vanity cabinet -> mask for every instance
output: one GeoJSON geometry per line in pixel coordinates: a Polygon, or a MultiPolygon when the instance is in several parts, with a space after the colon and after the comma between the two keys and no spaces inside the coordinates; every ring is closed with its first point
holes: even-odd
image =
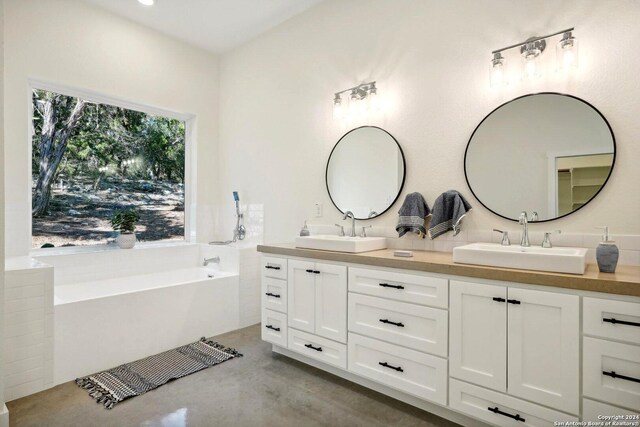
{"type": "Polygon", "coordinates": [[[450,336],[451,345],[450,364],[450,373],[453,377],[573,414],[579,414],[579,296],[504,286],[489,285],[470,282],[450,281],[450,315],[451,319],[450,336]]]}
{"type": "Polygon", "coordinates": [[[313,262],[304,260],[288,260],[288,325],[293,328],[343,343],[347,340],[347,266],[313,262]]]}
{"type": "Polygon", "coordinates": [[[563,421],[597,421],[597,415],[638,414],[640,407],[640,298],[627,296],[597,298],[595,293],[418,271],[350,264],[346,262],[319,262],[313,259],[284,256],[263,256],[262,291],[262,339],[274,344],[275,351],[375,389],[464,425],[479,421],[498,426],[546,426],[563,421]]]}

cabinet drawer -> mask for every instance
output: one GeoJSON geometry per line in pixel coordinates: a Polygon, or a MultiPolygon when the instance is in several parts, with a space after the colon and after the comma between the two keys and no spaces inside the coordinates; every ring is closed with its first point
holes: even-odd
{"type": "Polygon", "coordinates": [[[441,358],[358,335],[349,333],[348,344],[348,361],[349,371],[383,384],[416,396],[441,404],[446,406],[447,394],[447,360],[441,358]]]}
{"type": "Polygon", "coordinates": [[[396,272],[349,267],[349,291],[375,296],[388,298],[412,303],[444,308],[448,308],[448,279],[408,274],[396,272]]]}
{"type": "Polygon", "coordinates": [[[583,300],[583,329],[585,334],[610,339],[625,341],[636,344],[640,343],[640,303],[635,303],[620,301],[585,297],[583,300]]]}
{"type": "Polygon", "coordinates": [[[288,348],[309,357],[343,369],[347,369],[347,350],[346,345],[338,343],[328,339],[294,329],[289,328],[288,333],[288,348]]]}
{"type": "Polygon", "coordinates": [[[349,293],[349,330],[356,333],[440,356],[447,357],[448,325],[448,312],[445,310],[421,306],[353,293],[349,293]]]}
{"type": "Polygon", "coordinates": [[[287,347],[287,317],[285,314],[266,309],[262,309],[262,340],[270,342],[283,347],[287,347]]]}
{"type": "Polygon", "coordinates": [[[272,257],[268,256],[263,256],[261,268],[263,277],[269,277],[273,278],[287,280],[287,259],[285,258],[272,257]]]}
{"type": "Polygon", "coordinates": [[[275,279],[268,277],[262,277],[262,298],[263,308],[269,309],[284,313],[287,313],[287,281],[279,279],[275,279]]]}
{"type": "Polygon", "coordinates": [[[553,426],[555,421],[579,421],[575,417],[528,402],[503,394],[453,379],[450,379],[449,406],[452,408],[476,418],[483,420],[493,425],[509,427],[514,426],[553,426]]]}
{"type": "Polygon", "coordinates": [[[588,337],[583,337],[583,395],[636,410],[640,410],[640,346],[617,343],[588,337]]]}
{"type": "MultiPolygon", "coordinates": [[[[587,399],[583,399],[583,415],[581,421],[602,422],[607,420],[611,420],[611,418],[602,418],[604,417],[638,415],[638,411],[627,410],[619,407],[587,399]]],[[[629,418],[631,419],[620,419],[617,421],[638,421],[638,419],[629,418]]]]}

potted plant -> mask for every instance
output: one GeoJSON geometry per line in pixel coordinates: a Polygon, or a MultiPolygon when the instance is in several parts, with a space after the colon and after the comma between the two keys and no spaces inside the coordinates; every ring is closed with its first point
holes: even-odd
{"type": "Polygon", "coordinates": [[[129,249],[135,247],[136,239],[135,233],[136,223],[140,218],[138,213],[133,209],[126,209],[115,212],[111,220],[112,227],[114,231],[118,231],[119,235],[116,239],[118,246],[123,249],[129,249]]]}

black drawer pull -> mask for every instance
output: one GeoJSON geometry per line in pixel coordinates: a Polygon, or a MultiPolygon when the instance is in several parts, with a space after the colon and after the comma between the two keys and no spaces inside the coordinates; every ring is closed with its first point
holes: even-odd
{"type": "Polygon", "coordinates": [[[507,301],[508,303],[518,305],[522,303],[518,300],[512,299],[507,299],[507,301]]]}
{"type": "Polygon", "coordinates": [[[310,269],[309,269],[304,270],[308,273],[314,273],[314,270],[310,269]]]}
{"type": "Polygon", "coordinates": [[[282,269],[278,266],[275,266],[267,265],[264,267],[267,269],[279,270],[282,269]]]}
{"type": "Polygon", "coordinates": [[[381,287],[384,287],[398,289],[400,290],[405,289],[404,286],[398,285],[394,285],[386,283],[379,283],[380,288],[381,287]]]}
{"type": "Polygon", "coordinates": [[[280,331],[280,328],[272,326],[273,325],[266,325],[265,327],[269,329],[271,329],[278,332],[280,331]]]}
{"type": "Polygon", "coordinates": [[[265,293],[266,296],[270,296],[276,298],[280,298],[282,297],[278,294],[276,294],[269,292],[265,293]]]}
{"type": "Polygon", "coordinates": [[[499,410],[498,406],[494,408],[488,407],[487,409],[490,411],[495,413],[501,415],[511,418],[517,421],[525,422],[525,419],[521,417],[520,416],[519,414],[513,415],[499,410]]]}
{"type": "Polygon", "coordinates": [[[613,378],[617,378],[633,382],[640,383],[640,379],[623,375],[618,374],[614,371],[610,371],[610,372],[603,371],[602,374],[606,376],[609,376],[613,378]]]}
{"type": "Polygon", "coordinates": [[[397,367],[390,365],[386,362],[379,362],[379,366],[380,365],[387,368],[392,369],[399,372],[404,372],[404,371],[401,367],[397,367]]]}
{"type": "Polygon", "coordinates": [[[403,323],[399,322],[394,322],[387,319],[379,319],[379,320],[381,323],[390,324],[400,327],[404,327],[405,326],[403,323]]]}
{"type": "Polygon", "coordinates": [[[613,324],[618,324],[630,326],[640,327],[640,323],[627,321],[618,320],[614,318],[602,318],[603,322],[607,322],[613,324]]]}
{"type": "Polygon", "coordinates": [[[316,347],[311,344],[305,344],[305,348],[306,347],[310,349],[317,350],[315,351],[321,352],[323,351],[321,347],[316,347]]]}
{"type": "Polygon", "coordinates": [[[492,299],[495,301],[500,302],[504,302],[507,301],[503,298],[499,297],[494,297],[492,299]]]}
{"type": "Polygon", "coordinates": [[[314,270],[313,273],[316,274],[320,274],[321,272],[317,270],[314,270]]]}

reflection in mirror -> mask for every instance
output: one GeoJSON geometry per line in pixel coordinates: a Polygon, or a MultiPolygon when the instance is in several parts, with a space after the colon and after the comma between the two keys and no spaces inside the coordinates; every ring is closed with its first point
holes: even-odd
{"type": "Polygon", "coordinates": [[[333,149],[328,161],[326,173],[326,183],[330,198],[340,212],[352,211],[356,219],[369,219],[380,215],[390,208],[399,195],[403,185],[405,176],[405,160],[401,149],[395,138],[383,129],[372,126],[364,126],[350,131],[341,138],[333,149]]]}
{"type": "Polygon", "coordinates": [[[465,173],[470,188],[478,200],[491,211],[505,218],[516,220],[521,211],[538,212],[540,221],[551,220],[571,213],[580,208],[594,198],[605,184],[612,170],[615,158],[615,140],[609,124],[599,111],[585,101],[572,96],[553,93],[542,93],[520,97],[502,105],[487,116],[478,126],[469,141],[465,155],[465,173]]]}

